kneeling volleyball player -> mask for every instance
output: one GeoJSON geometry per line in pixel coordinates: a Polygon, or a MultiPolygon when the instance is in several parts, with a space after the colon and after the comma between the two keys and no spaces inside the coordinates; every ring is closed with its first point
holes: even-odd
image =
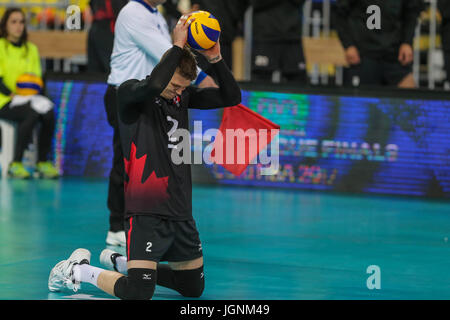
{"type": "Polygon", "coordinates": [[[145,80],[128,80],[118,88],[119,124],[122,146],[125,157],[125,202],[126,214],[127,258],[109,250],[103,250],[100,259],[102,263],[115,271],[98,268],[90,265],[90,252],[85,249],[76,249],[67,260],[61,261],[52,269],[49,279],[49,290],[56,291],[66,287],[77,291],[83,282],[88,282],[110,294],[123,299],[152,299],[156,284],[173,289],[187,297],[200,297],[204,288],[203,255],[199,235],[192,214],[192,188],[190,163],[175,164],[171,159],[171,153],[177,142],[169,137],[174,128],[188,129],[188,108],[210,109],[238,105],[241,100],[241,92],[232,74],[221,57],[219,41],[210,49],[201,52],[211,64],[218,77],[219,88],[198,88],[189,84],[196,78],[196,61],[190,49],[185,48],[188,24],[183,16],[174,30],[174,46],[167,51],[153,71],[145,80]],[[169,264],[160,264],[165,260],[169,264]]]}

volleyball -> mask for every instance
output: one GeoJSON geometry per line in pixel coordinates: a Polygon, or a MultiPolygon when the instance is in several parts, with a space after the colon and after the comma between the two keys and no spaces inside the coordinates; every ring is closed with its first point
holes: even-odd
{"type": "Polygon", "coordinates": [[[195,18],[195,22],[194,20],[189,27],[188,32],[188,39],[187,41],[190,47],[199,50],[205,50],[209,49],[215,45],[219,38],[221,30],[220,25],[218,21],[213,15],[206,11],[196,11],[191,15],[187,21],[192,20],[190,19],[195,18]]]}
{"type": "Polygon", "coordinates": [[[21,75],[17,78],[16,85],[16,94],[19,95],[25,95],[23,96],[39,94],[41,91],[43,86],[43,82],[41,78],[34,74],[30,73],[26,73],[21,75]]]}

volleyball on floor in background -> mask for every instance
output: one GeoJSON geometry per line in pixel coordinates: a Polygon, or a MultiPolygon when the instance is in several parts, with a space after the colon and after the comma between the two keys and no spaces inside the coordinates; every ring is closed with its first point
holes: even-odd
{"type": "Polygon", "coordinates": [[[30,95],[40,94],[43,87],[43,82],[41,78],[34,74],[30,73],[26,73],[21,75],[17,78],[16,85],[16,94],[25,96],[30,95]]]}
{"type": "Polygon", "coordinates": [[[213,15],[206,11],[194,11],[187,21],[191,20],[192,18],[196,18],[191,24],[188,30],[188,39],[187,41],[190,47],[196,49],[201,50],[205,50],[209,49],[215,45],[219,38],[221,30],[220,25],[218,21],[213,15]]]}

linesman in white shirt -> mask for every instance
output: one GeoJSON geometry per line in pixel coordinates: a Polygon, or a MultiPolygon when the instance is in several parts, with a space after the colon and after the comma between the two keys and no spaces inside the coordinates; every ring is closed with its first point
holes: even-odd
{"type": "MultiPolygon", "coordinates": [[[[117,115],[116,88],[124,82],[130,79],[142,80],[151,73],[165,52],[172,47],[172,40],[166,20],[156,7],[167,0],[132,0],[123,7],[118,16],[115,27],[114,43],[110,66],[111,70],[107,81],[108,85],[104,100],[108,121],[114,130],[113,143],[113,163],[109,178],[108,196],[107,205],[110,212],[110,225],[106,240],[106,244],[125,246],[126,240],[124,229],[124,160],[119,133],[117,115]]],[[[201,87],[207,87],[216,86],[214,80],[201,70],[195,82],[201,87]]]]}

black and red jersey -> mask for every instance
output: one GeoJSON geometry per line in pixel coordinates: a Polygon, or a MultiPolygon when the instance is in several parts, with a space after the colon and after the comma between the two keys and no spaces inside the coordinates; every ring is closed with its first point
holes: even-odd
{"type": "Polygon", "coordinates": [[[128,80],[121,85],[118,90],[119,129],[124,156],[125,168],[125,213],[126,217],[134,215],[155,215],[174,220],[185,220],[192,219],[192,185],[190,164],[175,164],[171,157],[172,151],[180,142],[175,140],[171,136],[176,129],[189,129],[188,108],[209,109],[233,106],[241,102],[241,92],[232,74],[223,60],[211,65],[217,76],[219,88],[205,88],[201,89],[194,86],[187,87],[182,94],[171,101],[164,99],[160,95],[171,79],[181,57],[182,49],[174,45],[145,80],[128,80]]]}

